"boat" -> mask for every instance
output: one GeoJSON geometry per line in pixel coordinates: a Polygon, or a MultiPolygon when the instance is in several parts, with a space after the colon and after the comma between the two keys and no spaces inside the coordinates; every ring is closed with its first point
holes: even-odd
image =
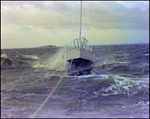
{"type": "Polygon", "coordinates": [[[80,29],[79,38],[74,39],[71,44],[73,45],[67,44],[66,43],[66,47],[64,53],[63,52],[62,58],[66,60],[68,63],[72,63],[71,66],[68,71],[69,73],[67,74],[72,75],[77,75],[90,74],[91,70],[92,70],[91,65],[94,61],[96,57],[94,53],[93,54],[93,50],[92,47],[88,46],[88,40],[86,38],[82,37],[81,36],[82,20],[82,1],[81,1],[80,18],[80,29]]]}

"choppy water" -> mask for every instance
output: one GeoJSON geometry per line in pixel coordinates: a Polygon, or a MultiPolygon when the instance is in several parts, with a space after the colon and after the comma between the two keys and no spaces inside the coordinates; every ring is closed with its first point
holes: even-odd
{"type": "MultiPolygon", "coordinates": [[[[98,118],[109,117],[119,117],[134,118],[149,117],[149,44],[131,44],[129,45],[113,45],[95,46],[94,52],[97,56],[97,61],[93,70],[93,74],[82,76],[65,76],[60,84],[56,90],[46,104],[40,111],[36,116],[37,117],[82,117],[98,118]]],[[[65,64],[63,60],[61,60],[61,55],[62,51],[61,48],[32,48],[28,49],[2,49],[1,52],[1,117],[10,118],[26,118],[30,117],[45,99],[55,86],[61,77],[64,73],[65,69],[65,64]]]]}

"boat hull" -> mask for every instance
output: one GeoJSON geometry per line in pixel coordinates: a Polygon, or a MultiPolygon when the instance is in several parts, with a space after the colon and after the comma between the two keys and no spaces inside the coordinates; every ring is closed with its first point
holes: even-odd
{"type": "Polygon", "coordinates": [[[67,60],[69,63],[72,59],[73,61],[74,62],[84,61],[88,63],[89,63],[94,61],[95,57],[95,55],[90,51],[83,48],[77,48],[75,49],[74,49],[64,53],[64,55],[63,55],[66,61],[67,60]]]}
{"type": "Polygon", "coordinates": [[[63,56],[68,63],[67,68],[71,62],[72,63],[70,68],[68,70],[68,75],[73,76],[86,75],[91,74],[92,69],[92,65],[91,65],[94,61],[95,57],[95,53],[94,55],[91,51],[89,51],[85,49],[78,48],[74,49],[65,53],[64,54],[63,56]]]}

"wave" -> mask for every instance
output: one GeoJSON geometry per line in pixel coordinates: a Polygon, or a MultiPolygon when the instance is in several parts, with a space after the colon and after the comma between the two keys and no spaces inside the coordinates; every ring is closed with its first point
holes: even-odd
{"type": "Polygon", "coordinates": [[[125,72],[130,72],[131,71],[131,67],[122,65],[121,66],[117,66],[111,69],[110,71],[114,73],[125,72]]]}
{"type": "MultiPolygon", "coordinates": [[[[99,75],[91,74],[87,75],[83,75],[75,76],[77,75],[73,76],[67,75],[64,77],[72,77],[73,79],[73,77],[77,78],[75,77],[79,78],[90,78],[99,77],[99,75]]],[[[87,79],[85,79],[85,80],[86,80],[87,79]]]]}
{"type": "Polygon", "coordinates": [[[145,56],[149,56],[149,53],[145,53],[147,54],[142,54],[145,56]]]}
{"type": "Polygon", "coordinates": [[[104,64],[100,66],[99,66],[96,68],[94,68],[96,73],[99,72],[101,72],[98,74],[104,73],[109,74],[107,73],[114,74],[129,74],[138,76],[142,76],[142,77],[146,75],[149,75],[149,67],[148,69],[149,63],[141,62],[134,62],[136,61],[132,62],[132,61],[129,63],[118,63],[104,64]]]}
{"type": "MultiPolygon", "coordinates": [[[[129,96],[127,97],[142,95],[147,95],[149,92],[149,87],[147,83],[147,82],[149,79],[150,78],[145,78],[138,80],[138,78],[127,78],[120,76],[111,76],[110,78],[110,75],[107,79],[107,82],[108,84],[104,87],[102,92],[101,93],[102,96],[104,96],[116,95],[121,94],[129,96]]],[[[106,82],[105,80],[101,85],[104,85],[106,82]]]]}
{"type": "Polygon", "coordinates": [[[36,60],[40,58],[35,55],[23,55],[22,58],[23,59],[27,60],[30,59],[36,60]]]}
{"type": "Polygon", "coordinates": [[[148,100],[149,92],[149,82],[148,84],[149,78],[143,78],[127,77],[122,76],[118,75],[101,75],[97,76],[97,74],[95,77],[91,75],[88,77],[81,76],[75,77],[74,76],[74,80],[76,80],[76,84],[72,84],[73,81],[69,79],[65,79],[67,80],[67,85],[72,85],[73,88],[70,90],[75,90],[76,92],[79,88],[80,91],[84,91],[87,92],[82,95],[81,94],[81,98],[83,98],[86,100],[92,99],[99,100],[100,100],[105,97],[110,96],[124,96],[130,98],[135,98],[140,96],[141,97],[145,97],[145,100],[148,100]]]}
{"type": "Polygon", "coordinates": [[[38,62],[34,62],[32,65],[33,68],[47,68],[48,66],[49,65],[45,62],[36,61],[38,62]]]}
{"type": "Polygon", "coordinates": [[[13,60],[9,58],[6,54],[2,54],[1,57],[1,67],[10,66],[12,66],[13,62],[13,60]]]}
{"type": "MultiPolygon", "coordinates": [[[[123,76],[125,75],[108,75],[104,74],[100,75],[95,75],[91,74],[93,75],[79,76],[64,76],[65,79],[62,81],[62,84],[64,84],[64,80],[66,82],[68,86],[72,86],[72,88],[68,90],[77,91],[79,90],[87,93],[81,95],[81,98],[83,98],[86,100],[88,100],[90,98],[95,98],[98,100],[104,97],[111,96],[117,96],[123,95],[130,98],[134,97],[133,98],[141,96],[141,97],[145,97],[147,101],[149,94],[149,78],[136,78],[129,75],[123,76]],[[73,82],[76,82],[74,85],[73,82]],[[88,97],[86,96],[89,95],[88,97]]],[[[51,78],[52,79],[59,79],[60,75],[58,74],[56,78],[56,74],[54,75],[47,75],[46,79],[42,81],[46,82],[44,83],[49,82],[50,76],[51,78]]],[[[61,75],[65,72],[61,73],[61,75]]],[[[38,79],[37,84],[39,81],[38,79]]]]}
{"type": "Polygon", "coordinates": [[[14,68],[18,68],[23,66],[27,66],[27,63],[19,60],[15,60],[8,57],[6,54],[2,54],[1,57],[1,69],[7,69],[14,68]]]}
{"type": "Polygon", "coordinates": [[[67,64],[67,63],[63,58],[62,60],[62,55],[64,51],[63,47],[62,49],[58,50],[55,54],[48,59],[48,67],[47,68],[51,70],[55,69],[56,70],[62,71],[66,70],[67,66],[66,68],[67,64]]]}

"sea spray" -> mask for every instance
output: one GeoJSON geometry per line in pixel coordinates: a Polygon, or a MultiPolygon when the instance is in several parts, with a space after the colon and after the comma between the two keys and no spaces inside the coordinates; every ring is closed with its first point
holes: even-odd
{"type": "Polygon", "coordinates": [[[60,48],[62,49],[58,50],[58,52],[56,52],[56,54],[50,57],[48,61],[48,69],[54,70],[58,70],[61,71],[66,70],[66,66],[68,64],[66,62],[62,57],[63,51],[64,53],[64,48],[60,48]]]}

